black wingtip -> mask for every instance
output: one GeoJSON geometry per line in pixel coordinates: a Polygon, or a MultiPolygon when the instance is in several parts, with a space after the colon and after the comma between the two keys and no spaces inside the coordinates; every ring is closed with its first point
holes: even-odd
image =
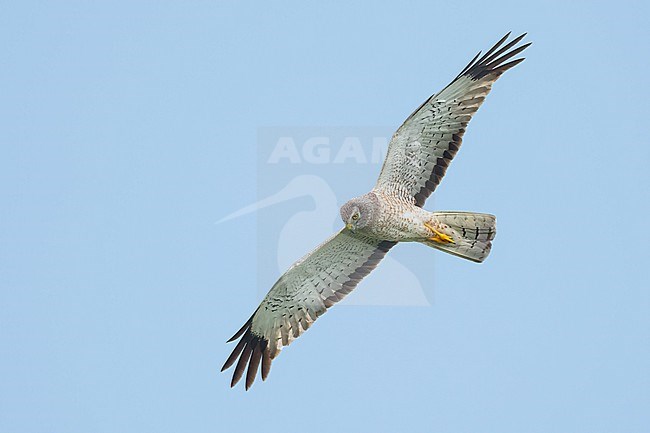
{"type": "Polygon", "coordinates": [[[478,80],[489,75],[500,75],[508,69],[523,61],[523,59],[517,59],[508,63],[504,63],[524,50],[532,44],[529,42],[518,47],[515,46],[528,34],[524,32],[503,46],[512,33],[509,32],[495,44],[481,57],[472,61],[461,73],[457,78],[461,76],[467,76],[474,80],[478,80]]]}
{"type": "Polygon", "coordinates": [[[221,369],[222,372],[231,367],[237,359],[240,354],[245,347],[246,343],[247,343],[245,339],[242,338],[237,345],[236,345],[231,354],[225,362],[221,369]]]}
{"type": "Polygon", "coordinates": [[[505,35],[490,48],[477,62],[477,64],[481,64],[482,63],[496,51],[510,36],[511,32],[509,32],[505,35]]]}
{"type": "Polygon", "coordinates": [[[246,372],[245,389],[248,390],[253,384],[261,363],[261,371],[262,379],[265,380],[269,372],[271,363],[271,354],[268,340],[265,338],[252,333],[251,328],[252,321],[250,319],[242,330],[238,331],[236,336],[241,335],[241,338],[224,364],[221,369],[222,372],[234,365],[237,360],[230,385],[232,389],[242,378],[246,372]]]}
{"type": "Polygon", "coordinates": [[[256,343],[250,358],[246,376],[246,391],[250,388],[254,382],[259,366],[262,356],[262,348],[263,344],[261,339],[256,343]]]}
{"type": "Polygon", "coordinates": [[[231,338],[227,340],[227,344],[234,341],[243,335],[246,330],[251,326],[253,318],[257,310],[256,310],[246,322],[231,338]]]}
{"type": "Polygon", "coordinates": [[[478,58],[481,55],[482,51],[479,51],[475,56],[465,67],[458,75],[456,78],[458,78],[467,72],[467,71],[474,63],[478,58]]]}
{"type": "Polygon", "coordinates": [[[262,382],[266,380],[270,371],[271,363],[271,359],[269,358],[267,354],[271,351],[267,351],[263,354],[262,365],[262,376],[261,374],[262,382]]]}

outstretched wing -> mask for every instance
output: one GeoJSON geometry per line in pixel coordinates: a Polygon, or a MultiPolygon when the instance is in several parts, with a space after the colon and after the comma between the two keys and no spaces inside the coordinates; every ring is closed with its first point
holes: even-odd
{"type": "Polygon", "coordinates": [[[514,48],[525,35],[521,35],[502,47],[500,46],[509,38],[510,32],[479,58],[480,52],[451,83],[440,92],[432,96],[410,115],[393,136],[376,187],[404,197],[411,197],[416,205],[422,206],[428,197],[435,189],[444,175],[449,164],[459,149],[466,126],[489,92],[493,83],[507,70],[524,60],[523,58],[507,61],[524,50],[530,43],[514,48]]]}
{"type": "Polygon", "coordinates": [[[376,267],[379,262],[396,242],[382,241],[356,234],[345,229],[330,238],[302,259],[297,262],[279,279],[266,296],[250,319],[228,342],[241,338],[222,368],[222,371],[232,366],[238,358],[230,386],[235,385],[241,378],[247,366],[246,389],[250,388],[254,380],[261,362],[262,380],[266,379],[271,366],[271,362],[278,354],[283,346],[288,345],[310,327],[313,322],[329,308],[354,289],[358,283],[376,267]]]}

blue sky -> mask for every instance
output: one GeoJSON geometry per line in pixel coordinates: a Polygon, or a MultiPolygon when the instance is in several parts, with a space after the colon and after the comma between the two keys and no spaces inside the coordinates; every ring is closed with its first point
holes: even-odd
{"type": "MultiPolygon", "coordinates": [[[[541,432],[643,432],[650,423],[650,272],[648,267],[649,113],[647,4],[643,2],[481,2],[345,3],[143,2],[19,2],[0,5],[0,119],[0,432],[334,431],[541,432]],[[396,128],[415,107],[454,77],[479,49],[486,49],[507,31],[529,32],[525,62],[503,76],[469,127],[461,150],[428,208],[484,211],[497,214],[499,231],[491,257],[480,266],[415,245],[400,245],[389,254],[419,277],[431,306],[343,306],[334,308],[276,360],[268,380],[247,391],[229,388],[229,376],[218,371],[233,346],[224,343],[246,320],[277,275],[272,259],[260,258],[260,239],[277,239],[281,212],[270,208],[220,224],[214,222],[262,197],[260,179],[273,179],[271,167],[260,170],[260,157],[268,151],[258,133],[265,128],[396,128]]],[[[373,185],[377,166],[302,166],[296,174],[328,173],[341,181],[331,184],[339,204],[373,185]]],[[[310,203],[300,200],[289,203],[297,211],[310,203]]],[[[372,284],[361,284],[357,290],[371,292],[372,284]]]]}

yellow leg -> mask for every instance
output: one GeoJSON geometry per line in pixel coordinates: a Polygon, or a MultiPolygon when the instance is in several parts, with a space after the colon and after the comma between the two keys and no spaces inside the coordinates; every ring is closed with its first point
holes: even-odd
{"type": "Polygon", "coordinates": [[[434,233],[434,236],[428,238],[428,240],[443,244],[451,243],[455,243],[453,239],[449,236],[443,233],[439,232],[436,228],[431,225],[427,223],[424,223],[425,226],[434,233]]]}

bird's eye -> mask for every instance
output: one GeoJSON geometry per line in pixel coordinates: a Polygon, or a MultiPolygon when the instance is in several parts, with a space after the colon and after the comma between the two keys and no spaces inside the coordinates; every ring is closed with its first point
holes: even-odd
{"type": "Polygon", "coordinates": [[[353,221],[354,219],[355,221],[359,219],[359,214],[354,214],[352,217],[353,221]]]}

